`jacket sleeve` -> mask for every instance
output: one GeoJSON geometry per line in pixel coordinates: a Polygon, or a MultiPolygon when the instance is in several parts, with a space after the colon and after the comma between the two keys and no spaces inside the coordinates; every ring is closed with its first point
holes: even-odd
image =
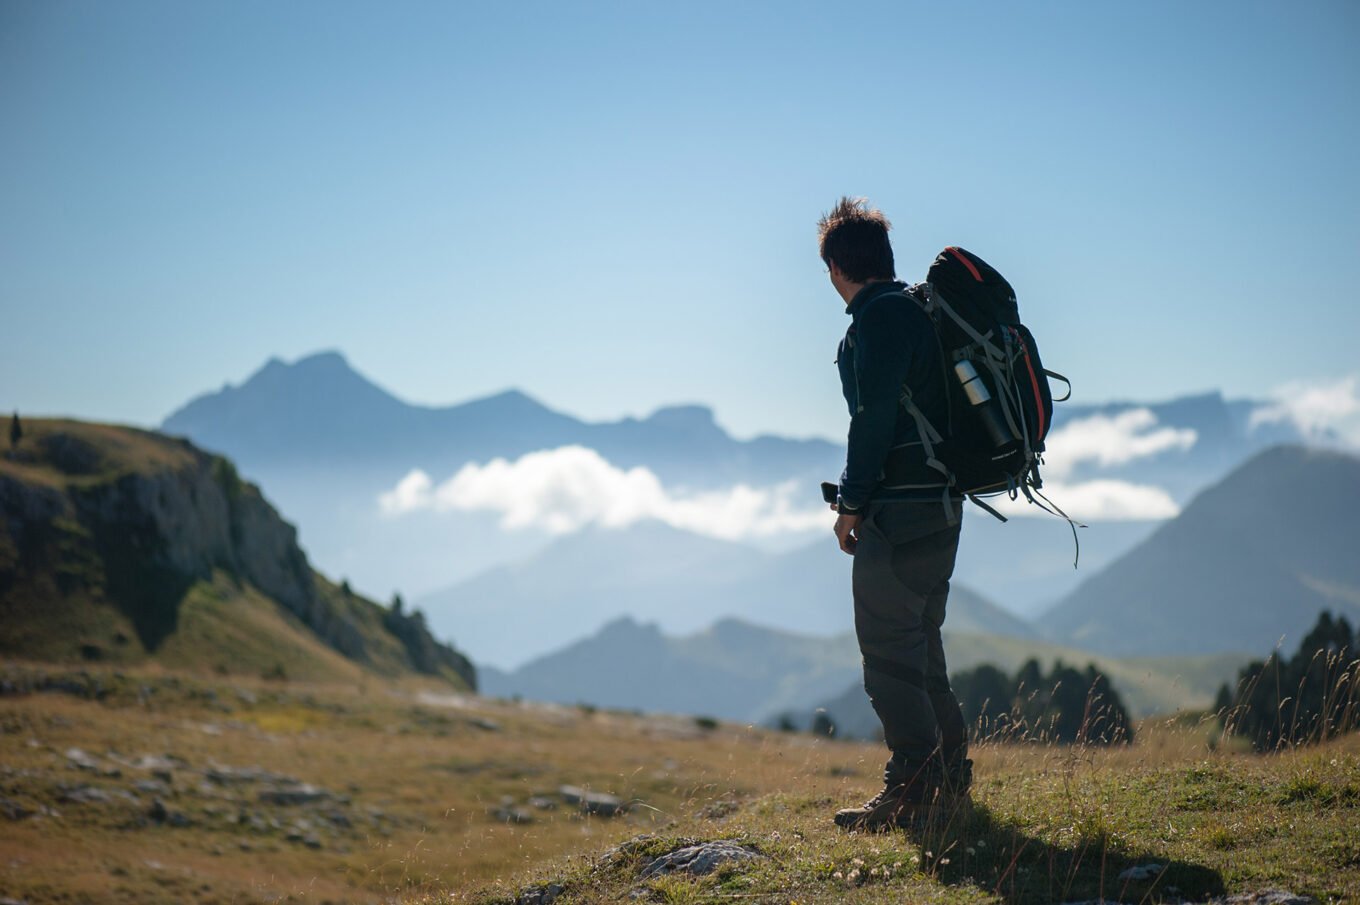
{"type": "Polygon", "coordinates": [[[840,484],[841,512],[855,513],[862,508],[879,482],[885,460],[892,445],[900,409],[900,394],[910,366],[910,337],[905,309],[888,297],[868,306],[862,313],[857,327],[854,351],[854,371],[857,388],[858,406],[852,413],[848,436],[846,465],[840,484]]]}

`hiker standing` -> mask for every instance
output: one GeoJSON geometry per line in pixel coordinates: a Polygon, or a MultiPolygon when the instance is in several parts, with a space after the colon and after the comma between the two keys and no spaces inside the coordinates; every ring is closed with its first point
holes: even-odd
{"type": "Polygon", "coordinates": [[[947,675],[941,633],[960,534],[962,498],[943,480],[921,423],[946,424],[949,404],[943,353],[930,318],[896,279],[888,219],[861,199],[844,198],[819,221],[819,252],[852,321],[839,347],[837,363],[850,417],[845,471],[839,481],[835,530],[841,549],[853,556],[852,582],[856,633],[862,656],[865,689],[880,720],[891,756],[886,765],[883,790],[864,806],[838,811],[834,821],[843,828],[870,829],[919,824],[931,807],[966,793],[972,779],[964,720],[947,675]]]}

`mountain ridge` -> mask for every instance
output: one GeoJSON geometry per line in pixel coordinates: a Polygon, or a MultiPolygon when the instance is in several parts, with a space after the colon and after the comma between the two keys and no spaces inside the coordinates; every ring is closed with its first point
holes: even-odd
{"type": "Polygon", "coordinates": [[[421,614],[388,610],[315,572],[299,546],[295,528],[281,518],[255,485],[242,481],[230,460],[205,453],[186,441],[132,428],[65,420],[29,420],[21,438],[0,461],[0,653],[27,658],[132,663],[155,660],[232,672],[247,664],[257,667],[264,651],[273,651],[271,669],[331,678],[355,674],[352,665],[383,675],[422,674],[475,688],[475,674],[466,658],[431,637],[421,614]]]}
{"type": "Polygon", "coordinates": [[[1180,514],[1077,588],[1040,617],[1037,623],[1052,639],[1113,654],[1173,654],[1188,651],[1255,650],[1284,638],[1301,638],[1323,607],[1338,609],[1353,619],[1360,618],[1360,565],[1354,557],[1354,508],[1360,504],[1360,458],[1340,451],[1281,445],[1260,453],[1194,498],[1180,514]],[[1215,603],[1231,599],[1227,608],[1215,603]]]}
{"type": "MultiPolygon", "coordinates": [[[[850,561],[829,538],[783,553],[771,553],[647,520],[618,531],[595,527],[562,538],[526,559],[504,565],[416,599],[436,628],[456,629],[480,662],[511,668],[590,635],[603,625],[624,616],[658,624],[670,632],[694,632],[726,618],[802,633],[833,634],[851,626],[850,561]],[[509,635],[500,628],[504,620],[519,627],[509,635]]],[[[956,580],[951,594],[949,619],[954,626],[1020,637],[1035,635],[1033,627],[956,580]]]]}

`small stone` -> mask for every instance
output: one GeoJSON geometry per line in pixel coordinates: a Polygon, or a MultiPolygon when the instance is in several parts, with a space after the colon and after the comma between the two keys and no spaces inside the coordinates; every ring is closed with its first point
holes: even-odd
{"type": "MultiPolygon", "coordinates": [[[[62,793],[61,800],[70,803],[76,803],[89,804],[93,803],[102,804],[113,803],[115,794],[101,788],[85,785],[81,785],[62,793]]],[[[127,796],[131,793],[122,793],[127,796]]]]}
{"type": "Polygon", "coordinates": [[[1271,889],[1262,891],[1234,895],[1221,899],[1213,900],[1216,905],[1270,905],[1317,905],[1317,900],[1308,896],[1294,894],[1284,890],[1271,889]]]}
{"type": "Polygon", "coordinates": [[[285,806],[310,804],[318,802],[339,800],[337,796],[325,789],[306,783],[293,783],[262,789],[258,794],[258,799],[262,802],[285,806]]]}
{"type": "Polygon", "coordinates": [[[559,793],[567,803],[577,805],[583,812],[599,816],[610,817],[616,816],[626,811],[627,807],[621,798],[604,793],[591,792],[576,786],[564,785],[559,788],[559,793]]]}
{"type": "Polygon", "coordinates": [[[522,893],[515,899],[515,905],[550,905],[565,891],[565,887],[559,883],[552,883],[545,886],[533,888],[522,893]]]}
{"type": "Polygon", "coordinates": [[[1129,868],[1118,874],[1118,883],[1136,882],[1140,883],[1155,880],[1165,869],[1165,865],[1150,863],[1129,868]]]}
{"type": "Polygon", "coordinates": [[[0,813],[10,820],[15,821],[21,820],[33,815],[33,811],[25,807],[16,801],[6,798],[0,798],[0,813]]]}
{"type": "Polygon", "coordinates": [[[683,847],[654,859],[642,870],[639,876],[644,879],[659,875],[681,872],[696,876],[706,875],[727,861],[747,861],[766,857],[760,853],[750,848],[725,841],[718,841],[683,847]]]}
{"type": "Polygon", "coordinates": [[[295,785],[301,782],[296,778],[271,772],[258,767],[248,767],[234,768],[229,766],[213,765],[204,771],[204,777],[220,785],[252,783],[256,782],[271,783],[281,785],[295,785]]]}
{"type": "Polygon", "coordinates": [[[65,756],[71,765],[79,769],[91,771],[97,771],[101,768],[98,760],[91,755],[79,748],[74,747],[69,749],[65,752],[65,756]]]}
{"type": "Polygon", "coordinates": [[[517,824],[528,824],[534,822],[534,816],[530,813],[520,808],[504,806],[496,809],[493,813],[494,818],[501,822],[517,824]]]}
{"type": "Polygon", "coordinates": [[[558,806],[556,801],[546,796],[536,795],[528,798],[526,803],[532,807],[541,810],[550,810],[554,809],[558,806]]]}

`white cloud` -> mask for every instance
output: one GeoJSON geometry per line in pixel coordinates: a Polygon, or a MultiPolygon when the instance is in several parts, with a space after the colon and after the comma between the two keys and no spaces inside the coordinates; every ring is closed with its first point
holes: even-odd
{"type": "MultiPolygon", "coordinates": [[[[1155,520],[1172,518],[1179,514],[1179,507],[1169,494],[1159,487],[1118,480],[1094,480],[1076,483],[1046,482],[1042,493],[1074,520],[1085,521],[1155,520]]],[[[986,501],[1006,516],[1052,517],[1037,505],[1029,503],[1023,496],[1014,501],[1003,496],[986,501]]]]}
{"type": "MultiPolygon", "coordinates": [[[[1053,431],[1046,440],[1044,475],[1060,481],[1069,476],[1080,463],[1091,462],[1103,467],[1117,466],[1166,451],[1189,449],[1197,441],[1197,431],[1189,428],[1157,427],[1156,415],[1148,408],[1137,408],[1110,415],[1098,414],[1072,421],[1053,431]]],[[[1107,495],[1115,492],[1111,487],[1098,491],[1107,495]]],[[[1123,482],[1090,482],[1102,485],[1115,485],[1123,482]]]]}
{"type": "Polygon", "coordinates": [[[590,448],[568,446],[528,454],[512,462],[500,457],[485,464],[469,463],[438,486],[425,471],[413,470],[378,500],[382,511],[390,517],[419,510],[499,512],[501,527],[509,530],[536,527],[558,535],[573,532],[591,523],[617,528],[645,519],[656,519],[683,529],[723,539],[738,539],[830,528],[831,515],[824,506],[804,503],[808,489],[791,482],[763,489],[740,484],[725,490],[681,495],[667,490],[657,476],[647,468],[619,469],[590,448]]]}
{"type": "Polygon", "coordinates": [[[1306,439],[1322,442],[1338,441],[1352,447],[1360,447],[1360,375],[1352,375],[1332,381],[1295,381],[1282,385],[1271,393],[1271,402],[1253,411],[1248,426],[1253,429],[1262,425],[1283,422],[1292,423],[1306,439]]]}

